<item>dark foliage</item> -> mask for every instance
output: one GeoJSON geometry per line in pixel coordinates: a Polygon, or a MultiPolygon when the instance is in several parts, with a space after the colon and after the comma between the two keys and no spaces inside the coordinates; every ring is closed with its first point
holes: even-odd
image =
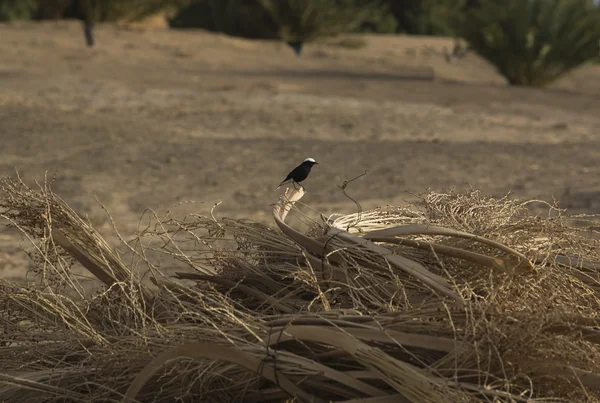
{"type": "Polygon", "coordinates": [[[568,72],[590,61],[597,60],[600,52],[600,9],[588,0],[507,0],[501,3],[493,0],[479,0],[475,4],[463,8],[463,13],[456,13],[452,21],[457,34],[465,40],[473,50],[492,64],[512,85],[543,86],[549,84],[568,72]]]}

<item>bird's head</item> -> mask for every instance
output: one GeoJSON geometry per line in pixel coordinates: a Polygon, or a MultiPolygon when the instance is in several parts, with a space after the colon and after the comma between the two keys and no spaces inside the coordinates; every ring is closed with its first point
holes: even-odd
{"type": "Polygon", "coordinates": [[[316,159],[310,158],[306,158],[302,163],[302,165],[306,165],[311,167],[316,164],[318,164],[319,163],[314,160],[316,159]]]}

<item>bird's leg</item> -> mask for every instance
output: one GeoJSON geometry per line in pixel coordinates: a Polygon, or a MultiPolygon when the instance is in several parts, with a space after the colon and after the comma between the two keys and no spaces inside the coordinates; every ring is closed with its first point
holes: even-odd
{"type": "Polygon", "coordinates": [[[298,189],[296,186],[296,182],[292,180],[292,184],[293,184],[295,190],[299,190],[298,189]]]}

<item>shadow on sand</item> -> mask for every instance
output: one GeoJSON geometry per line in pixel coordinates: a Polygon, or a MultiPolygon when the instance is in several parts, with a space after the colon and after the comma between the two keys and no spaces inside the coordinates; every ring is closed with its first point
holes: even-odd
{"type": "Polygon", "coordinates": [[[296,78],[301,79],[305,78],[312,79],[324,79],[328,80],[333,79],[368,80],[381,81],[412,81],[416,80],[423,81],[433,81],[435,78],[435,73],[433,69],[415,69],[407,68],[396,72],[361,72],[336,69],[319,70],[313,69],[299,70],[283,69],[259,71],[237,70],[227,70],[211,71],[210,74],[223,75],[233,75],[249,77],[263,77],[296,78]]]}

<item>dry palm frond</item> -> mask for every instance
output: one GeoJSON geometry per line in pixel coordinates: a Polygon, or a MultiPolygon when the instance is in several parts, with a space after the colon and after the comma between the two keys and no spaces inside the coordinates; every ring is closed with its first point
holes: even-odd
{"type": "Polygon", "coordinates": [[[0,181],[0,212],[6,223],[18,229],[31,242],[37,282],[26,285],[1,282],[0,400],[5,401],[208,401],[285,401],[294,396],[298,401],[393,402],[521,402],[600,401],[599,267],[598,247],[577,228],[569,227],[560,212],[547,219],[530,215],[522,203],[484,197],[477,191],[455,194],[429,193],[413,208],[387,208],[313,221],[305,234],[286,224],[288,214],[301,214],[295,207],[304,191],[289,191],[273,210],[277,230],[260,223],[193,214],[182,220],[152,215],[153,224],[141,230],[137,239],[124,245],[149,269],[151,284],[146,284],[135,266],[127,264],[97,233],[44,184],[36,192],[14,178],[0,181]],[[74,258],[107,286],[93,295],[87,295],[70,269],[74,258]],[[173,276],[168,257],[188,266],[173,276]]]}

